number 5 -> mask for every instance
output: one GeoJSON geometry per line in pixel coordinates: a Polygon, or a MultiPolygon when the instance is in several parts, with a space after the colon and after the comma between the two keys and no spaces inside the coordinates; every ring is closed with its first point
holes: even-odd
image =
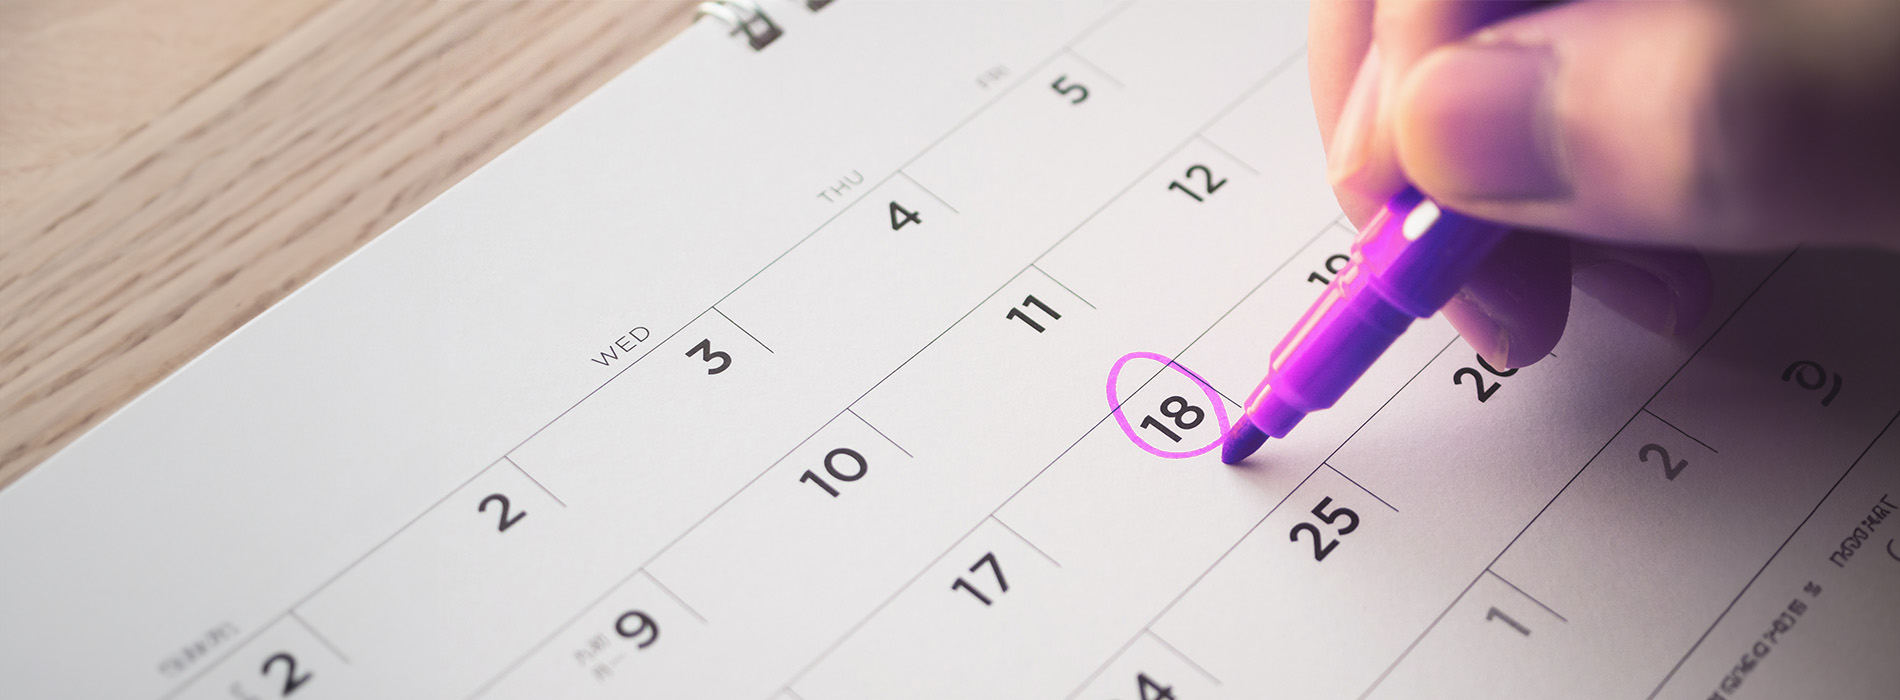
{"type": "Polygon", "coordinates": [[[1333,510],[1330,514],[1322,511],[1333,501],[1330,497],[1326,497],[1312,509],[1311,513],[1329,525],[1334,525],[1339,517],[1344,517],[1349,521],[1345,526],[1337,528],[1337,534],[1342,536],[1353,532],[1359,524],[1359,520],[1355,512],[1347,508],[1343,507],[1333,510]]]}
{"type": "Polygon", "coordinates": [[[1089,97],[1089,91],[1085,86],[1078,84],[1064,84],[1069,76],[1061,75],[1050,85],[1056,92],[1065,96],[1073,96],[1070,104],[1080,104],[1089,97]]]}

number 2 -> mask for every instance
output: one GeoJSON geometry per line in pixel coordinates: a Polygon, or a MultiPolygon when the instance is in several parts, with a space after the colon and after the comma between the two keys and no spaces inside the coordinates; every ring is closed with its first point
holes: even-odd
{"type": "Polygon", "coordinates": [[[504,532],[526,516],[526,510],[510,515],[510,501],[504,494],[496,493],[483,498],[478,507],[478,512],[485,512],[491,502],[499,503],[500,509],[498,527],[498,532],[504,532]]]}
{"type": "Polygon", "coordinates": [[[281,663],[287,666],[284,683],[280,696],[287,697],[293,693],[296,689],[311,679],[313,673],[306,671],[300,676],[297,672],[297,662],[291,654],[284,652],[280,652],[268,658],[264,663],[259,674],[269,677],[273,667],[281,663]]]}
{"type": "MultiPolygon", "coordinates": [[[[1456,371],[1453,376],[1454,385],[1463,385],[1462,377],[1469,375],[1474,381],[1479,402],[1487,402],[1501,387],[1503,383],[1499,382],[1486,386],[1483,375],[1479,373],[1477,369],[1466,367],[1456,371]]],[[[1492,366],[1480,356],[1476,356],[1478,364],[1491,374],[1498,377],[1510,377],[1517,373],[1519,369],[1498,370],[1492,366]]]]}
{"type": "Polygon", "coordinates": [[[1295,525],[1290,532],[1290,540],[1295,542],[1299,541],[1299,533],[1303,531],[1311,532],[1313,536],[1314,557],[1316,561],[1323,561],[1339,544],[1338,539],[1327,544],[1316,526],[1309,523],[1302,522],[1295,525]]]}
{"type": "Polygon", "coordinates": [[[1686,460],[1675,462],[1673,466],[1668,452],[1660,445],[1652,443],[1642,446],[1639,450],[1639,460],[1647,463],[1652,453],[1657,454],[1661,459],[1666,479],[1672,481],[1688,466],[1686,460]]]}
{"type": "Polygon", "coordinates": [[[1198,202],[1205,202],[1203,194],[1197,194],[1191,187],[1194,173],[1198,171],[1202,174],[1205,195],[1210,196],[1228,182],[1225,178],[1215,181],[1210,169],[1204,165],[1197,164],[1189,167],[1184,175],[1191,185],[1184,185],[1179,181],[1171,182],[1168,189],[1180,191],[1198,202]]]}
{"type": "MultiPolygon", "coordinates": [[[[1337,537],[1343,537],[1355,531],[1360,526],[1360,520],[1355,511],[1345,507],[1336,508],[1329,512],[1325,509],[1333,503],[1332,497],[1325,497],[1309,512],[1322,522],[1330,526],[1335,526],[1337,537]],[[1346,521],[1343,526],[1338,524],[1342,518],[1346,521]]],[[[1318,527],[1310,523],[1301,522],[1292,527],[1289,533],[1290,542],[1298,542],[1302,531],[1312,533],[1314,555],[1315,561],[1322,561],[1339,545],[1339,539],[1327,543],[1318,527]]]]}

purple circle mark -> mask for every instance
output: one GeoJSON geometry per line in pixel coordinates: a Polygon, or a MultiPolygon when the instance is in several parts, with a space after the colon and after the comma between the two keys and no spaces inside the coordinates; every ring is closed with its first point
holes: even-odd
{"type": "Polygon", "coordinates": [[[1134,352],[1123,356],[1115,362],[1111,369],[1106,388],[1107,399],[1113,415],[1125,435],[1138,446],[1156,456],[1168,459],[1184,459],[1204,454],[1221,445],[1231,426],[1223,401],[1218,393],[1197,375],[1165,356],[1150,352],[1134,352]],[[1185,451],[1171,451],[1158,448],[1147,442],[1136,430],[1122,411],[1122,403],[1117,390],[1119,376],[1126,365],[1134,359],[1144,359],[1156,361],[1188,378],[1201,389],[1212,406],[1217,421],[1218,435],[1211,443],[1196,449],[1185,451]]]}

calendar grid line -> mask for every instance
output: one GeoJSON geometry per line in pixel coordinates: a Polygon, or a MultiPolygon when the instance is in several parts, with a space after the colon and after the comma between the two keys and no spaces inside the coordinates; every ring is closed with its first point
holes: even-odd
{"type": "Polygon", "coordinates": [[[1672,429],[1707,449],[1712,453],[1720,453],[1714,447],[1687,432],[1656,413],[1648,409],[1647,403],[1641,412],[1647,413],[1672,429]]]}
{"type": "Polygon", "coordinates": [[[707,618],[666,585],[651,571],[644,567],[639,571],[645,574],[648,579],[667,596],[703,624],[709,624],[707,618]]]}
{"type": "Polygon", "coordinates": [[[1147,631],[1145,626],[1142,630],[1131,636],[1125,641],[1074,689],[1064,696],[1064,700],[1074,700],[1118,659],[1128,651],[1147,631]]]}
{"type": "Polygon", "coordinates": [[[1126,0],[1119,5],[1107,11],[1056,50],[1049,54],[973,111],[923,147],[872,186],[865,189],[820,225],[714,302],[713,307],[725,301],[778,262],[823,230],[839,217],[854,208],[870,194],[885,185],[893,178],[901,174],[910,179],[905,171],[919,160],[1029,81],[1030,77],[1055,61],[1072,47],[1131,6],[1135,0],[1126,0]]]}
{"type": "Polygon", "coordinates": [[[908,457],[914,459],[914,455],[893,440],[874,425],[857,413],[851,408],[847,407],[846,411],[856,418],[867,427],[908,457]]]}
{"type": "Polygon", "coordinates": [[[1067,49],[1068,55],[1086,68],[1094,72],[1119,89],[1125,89],[1126,85],[1118,79],[1095,63],[1084,56],[1078,51],[1071,47],[1067,49]]]}
{"type": "MultiPolygon", "coordinates": [[[[956,209],[909,176],[904,170],[941,144],[996,104],[1011,94],[1018,88],[1029,81],[1032,76],[1066,53],[1091,66],[1091,68],[1110,80],[1116,81],[1104,71],[1083,59],[1074,51],[1074,45],[1108,22],[1132,5],[1132,0],[1120,4],[1110,10],[1087,27],[1059,50],[1052,53],[959,122],[916,153],[902,165],[893,170],[872,187],[867,188],[851,201],[835,212],[822,223],[776,256],[724,295],[717,301],[683,323],[669,334],[655,343],[639,356],[631,361],[504,452],[500,460],[491,463],[424,509],[420,513],[286,609],[257,629],[258,631],[231,646],[230,649],[216,659],[206,664],[198,672],[178,685],[162,697],[164,698],[174,697],[185,689],[194,685],[204,673],[224,662],[230,655],[253,639],[265,629],[280,622],[286,616],[293,617],[316,635],[318,633],[296,613],[296,608],[307,603],[331,585],[405,531],[412,525],[430,513],[476,478],[492,469],[495,463],[506,460],[564,509],[568,505],[563,501],[510,456],[623,375],[638,365],[656,350],[683,332],[683,330],[706,316],[707,310],[716,313],[760,344],[760,346],[769,352],[776,353],[742,326],[739,325],[716,306],[729,298],[818,234],[841,216],[863,202],[871,192],[887,183],[898,174],[924,190],[955,213],[956,209]]],[[[959,325],[985,303],[1017,279],[1030,267],[1036,267],[1036,263],[1069,238],[1077,231],[1085,226],[1110,205],[1131,190],[1142,180],[1150,175],[1170,158],[1176,155],[1195,139],[1209,141],[1201,132],[1213,124],[1237,107],[1256,92],[1263,86],[1286,69],[1286,67],[1298,59],[1299,53],[1296,51],[1293,56],[1269,71],[1260,81],[1244,90],[1237,98],[1217,113],[1217,115],[1195,132],[1186,140],[1174,148],[1160,161],[1149,168],[1144,173],[1109,200],[1109,203],[1092,213],[1079,224],[1066,233],[1035,258],[1024,270],[1013,276],[982,302],[971,309],[890,373],[848,405],[846,408],[819,427],[814,433],[803,440],[659,550],[638,568],[607,589],[603,596],[590,603],[577,615],[555,628],[552,634],[477,689],[469,697],[477,697],[488,691],[494,684],[512,672],[561,632],[572,625],[586,609],[598,604],[607,595],[622,587],[634,577],[645,571],[651,578],[651,572],[646,572],[646,567],[671,548],[675,544],[695,529],[708,518],[722,509],[730,501],[830,424],[833,423],[843,412],[852,412],[855,417],[857,414],[851,408],[912,360],[950,331],[959,325]]],[[[1083,432],[1083,438],[1079,438],[1055,458],[1059,461],[1069,451],[1091,432],[1099,427],[1108,417],[1100,419],[1088,430],[1083,432]]],[[[1039,268],[1035,268],[1046,277],[1065,290],[1074,295],[1075,293],[1053,277],[1039,268]]],[[[1002,503],[1006,504],[1037,478],[1033,477],[1002,503]]],[[[1093,309],[1094,305],[1079,295],[1074,296],[1093,309]]],[[[1159,377],[1160,370],[1140,386],[1144,387],[1156,377],[1159,377]]],[[[993,510],[990,516],[993,519],[996,512],[1000,511],[1001,505],[993,510]]],[[[1240,161],[1244,167],[1252,170],[1251,164],[1240,161]]],[[[1042,471],[1037,472],[1038,477],[1049,468],[1046,464],[1042,471]]],[[[893,446],[897,446],[899,450],[910,454],[893,441],[893,446]]],[[[339,657],[342,657],[341,651],[333,648],[339,657]]],[[[1222,397],[1231,401],[1233,400],[1222,393],[1222,397]]],[[[683,607],[687,607],[691,613],[690,606],[685,606],[683,601],[680,601],[683,607]]],[[[789,691],[789,682],[785,688],[789,691]]],[[[859,420],[865,420],[858,415],[859,420]]],[[[874,431],[878,428],[871,426],[874,431]]],[[[965,534],[964,538],[968,537],[968,533],[965,534]]],[[[1224,313],[1221,318],[1226,318],[1224,313]]],[[[657,583],[657,578],[652,579],[657,583]]]]}
{"type": "Polygon", "coordinates": [[[1400,510],[1387,501],[1335,467],[1328,463],[1321,465],[1337,474],[1362,491],[1390,509],[1395,513],[1399,513],[1400,510]]]}
{"type": "MultiPolygon", "coordinates": [[[[965,541],[985,522],[995,519],[996,514],[1051,466],[1084,440],[1110,418],[1114,412],[1110,411],[1084,431],[1067,447],[1033,476],[1028,479],[990,512],[977,520],[976,524],[955,540],[902,585],[898,587],[875,608],[787,681],[784,687],[788,688],[813,669],[864,626],[874,619],[887,606],[898,598],[932,568],[965,541]]],[[[1018,538],[1028,544],[1027,539],[1018,534],[1018,538]]],[[[1155,372],[1157,377],[1165,369],[1155,372]]]]}
{"type": "Polygon", "coordinates": [[[1205,139],[1204,132],[1210,128],[1269,83],[1302,55],[1302,51],[1296,51],[1293,55],[1271,70],[1261,79],[1241,91],[1240,95],[1216,113],[1215,117],[1204,122],[1158,160],[1109,198],[1100,206],[1034,258],[1029,267],[1037,266],[1043,259],[1123,197],[1197,139],[1205,139]]]}
{"type": "MultiPolygon", "coordinates": [[[[1330,468],[1326,465],[1339,448],[1336,447],[1328,457],[1315,466],[1245,532],[1233,541],[1225,551],[1211,563],[1142,626],[1133,637],[1137,637],[1144,632],[1160,636],[1152,631],[1152,626],[1165,616],[1243,543],[1321,469],[1330,468]]],[[[1423,364],[1417,372],[1396,390],[1341,443],[1342,447],[1366,425],[1376,418],[1386,407],[1441,356],[1458,339],[1454,338],[1429,360],[1423,364]]],[[[1115,660],[1112,656],[1087,677],[1068,697],[1072,698],[1102,673],[1115,660]]]]}
{"type": "MultiPolygon", "coordinates": [[[[292,616],[296,608],[307,602],[412,525],[497,464],[503,460],[498,459],[469,477],[439,498],[381,541],[340,570],[326,579],[309,593],[266,620],[247,634],[240,637],[223,652],[208,660],[193,673],[159,696],[159,700],[170,700],[194,685],[204,674],[219,666],[267,630],[292,616]]],[[[298,617],[298,622],[309,628],[309,624],[298,617]]]]}
{"type": "Polygon", "coordinates": [[[614,374],[591,390],[513,446],[502,452],[504,457],[511,455],[589,399],[621,376],[632,369],[659,348],[704,316],[707,310],[712,310],[709,306],[681,325],[614,374]]]}
{"type": "Polygon", "coordinates": [[[534,484],[564,509],[567,508],[567,504],[543,484],[524,468],[517,463],[513,461],[511,457],[505,456],[502,459],[514,467],[517,472],[521,474],[534,484]]]}
{"type": "MultiPolygon", "coordinates": [[[[824,660],[866,624],[877,617],[880,612],[912,586],[926,573],[946,557],[980,528],[985,521],[994,520],[1009,529],[996,515],[1003,508],[1054,464],[1059,461],[1121,409],[1119,404],[1114,409],[1106,413],[1032,476],[962,535],[957,538],[902,585],[898,587],[874,608],[810,662],[793,675],[782,687],[787,690],[824,660]]],[[[1133,392],[1130,397],[1166,370],[1164,366],[1133,392]]],[[[1041,550],[1026,538],[1011,529],[1009,530],[1033,549],[1041,550]]]]}
{"type": "Polygon", "coordinates": [[[715,306],[710,309],[739,330],[765,350],[770,354],[777,354],[771,348],[742,325],[739,324],[721,310],[715,306]]]}
{"type": "Polygon", "coordinates": [[[781,687],[780,691],[790,691],[795,684],[847,641],[860,629],[874,619],[905,590],[907,590],[954,550],[956,545],[964,541],[988,520],[989,516],[980,519],[962,535],[957,538],[954,544],[946,548],[923,566],[913,575],[869,612],[858,620],[854,625],[836,639],[809,662],[792,675],[781,687]]]}
{"type": "Polygon", "coordinates": [[[1017,531],[1006,522],[1002,520],[998,514],[992,514],[989,518],[1039,554],[1057,568],[1061,568],[1061,564],[1058,561],[1017,531]]]}
{"type": "Polygon", "coordinates": [[[587,611],[598,605],[639,575],[646,572],[652,578],[647,568],[673,546],[686,537],[783,461],[844,414],[843,410],[828,419],[809,435],[763,469],[745,484],[733,492],[667,543],[658,549],[638,566],[584,605],[579,610],[555,627],[542,639],[521,654],[513,661],[466,697],[470,699],[480,697],[584,616],[587,611]]]}
{"type": "Polygon", "coordinates": [[[1055,278],[1049,273],[1034,263],[1031,263],[1030,267],[1070,294],[1090,308],[1092,310],[1099,310],[1097,307],[1063,283],[1055,278]]]}
{"type": "Polygon", "coordinates": [[[1261,173],[1255,167],[1216,142],[1212,139],[1202,134],[1200,140],[1220,154],[1228,158],[1247,170],[1251,175],[1258,175],[1261,173]]]}
{"type": "Polygon", "coordinates": [[[1748,304],[1775,276],[1796,253],[1798,249],[1784,256],[1711,332],[1708,338],[1686,357],[1625,422],[1576,471],[1539,510],[1447,606],[1381,673],[1358,699],[1365,700],[1443,619],[1490,568],[1494,566],[1583,473],[1647,408],[1721,333],[1748,304]]]}
{"type": "Polygon", "coordinates": [[[1817,501],[1810,511],[1767,559],[1696,641],[1682,656],[1648,696],[1646,700],[1653,700],[1728,614],[1793,539],[1826,502],[1842,482],[1864,461],[1866,456],[1894,426],[1900,419],[1900,412],[1896,412],[1841,475],[1817,501]]]}
{"type": "Polygon", "coordinates": [[[1484,572],[1496,579],[1560,620],[1567,623],[1569,619],[1548,605],[1491,569],[1487,568],[1484,572]]]}
{"type": "Polygon", "coordinates": [[[1158,643],[1218,686],[1224,685],[1220,679],[1151,629],[1144,629],[1143,632],[1158,643]]]}
{"type": "MultiPolygon", "coordinates": [[[[1190,351],[1204,339],[1207,334],[1217,327],[1285,269],[1322,238],[1333,224],[1329,222],[1321,227],[1303,244],[1225,310],[1215,320],[1192,339],[1182,351],[1183,356],[1190,351]]],[[[1235,400],[1215,385],[1213,381],[1202,378],[1206,383],[1225,399],[1239,407],[1244,407],[1244,403],[1235,400]]]]}
{"type": "Polygon", "coordinates": [[[907,181],[953,213],[960,216],[960,211],[929,188],[925,186],[907,173],[901,169],[896,172],[907,181]]]}
{"type": "MultiPolygon", "coordinates": [[[[1049,54],[1035,66],[1024,73],[1022,77],[1013,82],[981,105],[975,110],[923,148],[903,164],[888,174],[876,184],[866,189],[855,198],[830,216],[822,223],[772,259],[759,269],[750,275],[731,290],[693,317],[681,325],[638,357],[627,363],[627,365],[590,390],[555,416],[513,446],[503,452],[503,459],[507,459],[512,465],[513,462],[509,455],[531,441],[555,423],[559,421],[593,396],[637,365],[654,351],[668,342],[686,328],[705,316],[707,311],[714,311],[724,317],[723,312],[718,312],[717,305],[725,301],[778,262],[822,231],[843,214],[851,210],[871,192],[884,185],[894,176],[901,173],[906,168],[946,140],[993,106],[1012,93],[1019,87],[1027,82],[1030,76],[1048,65],[1058,58],[1074,44],[1082,39],[1132,5],[1132,0],[1129,0],[1106,12],[1103,16],[1098,18],[1068,42],[1061,48],[1049,54]]],[[[383,545],[392,540],[412,524],[426,515],[461,488],[469,482],[465,482],[460,486],[456,487],[428,507],[424,509],[414,518],[407,522],[404,526],[381,541],[367,552],[353,561],[349,565],[326,580],[310,593],[306,595],[284,611],[275,616],[258,628],[259,631],[242,639],[223,654],[216,659],[203,665],[197,672],[161,696],[161,700],[168,700],[192,685],[206,672],[220,664],[239,648],[241,648],[263,630],[279,622],[288,614],[294,612],[295,608],[307,602],[358,564],[376,551],[380,550],[383,545]]],[[[503,677],[510,673],[530,656],[537,651],[561,631],[572,625],[574,621],[578,619],[578,615],[586,613],[584,607],[577,616],[568,620],[554,630],[549,637],[533,647],[525,654],[507,667],[499,674],[476,689],[469,697],[477,697],[484,693],[503,677]]],[[[635,570],[606,591],[603,597],[622,586],[642,571],[652,562],[651,558],[647,563],[643,563],[641,567],[635,570]]],[[[770,471],[771,465],[746,485],[748,486],[766,473],[770,471]]],[[[655,558],[671,547],[673,543],[669,543],[655,554],[655,558]]],[[[750,333],[727,317],[726,320],[750,336],[750,333]]],[[[492,464],[477,472],[476,477],[494,465],[492,464]]],[[[601,599],[597,599],[586,606],[591,607],[598,604],[601,599]]],[[[775,460],[771,466],[775,466],[786,457],[782,456],[779,460],[775,460]]],[[[802,446],[812,436],[809,436],[798,444],[802,446]]],[[[681,538],[694,529],[689,527],[686,532],[681,534],[681,538]]],[[[709,517],[713,512],[717,512],[717,506],[704,517],[709,517]]],[[[734,498],[740,492],[745,491],[743,487],[733,494],[734,498]]],[[[835,414],[826,424],[836,420],[837,416],[835,414]]],[[[696,522],[694,527],[700,522],[705,521],[703,516],[700,521],[696,522]]],[[[761,340],[760,347],[767,347],[761,340]]],[[[527,474],[526,469],[521,469],[522,473],[527,474]]],[[[796,445],[791,451],[797,450],[796,445]]],[[[475,477],[471,477],[469,481],[472,481],[475,477]]],[[[789,450],[786,456],[790,456],[789,450]]],[[[677,538],[672,542],[678,542],[677,538]]],[[[755,341],[759,340],[754,336],[755,341]]],[[[771,352],[768,346],[767,351],[771,352]]],[[[559,502],[558,497],[554,498],[559,502]]],[[[728,497],[727,502],[732,498],[728,497]]],[[[838,415],[843,415],[841,411],[838,415]]],[[[548,492],[552,498],[552,493],[548,492]]],[[[908,175],[904,176],[909,179],[908,175]]],[[[823,429],[822,425],[819,430],[823,429]]],[[[532,476],[528,477],[533,480],[532,476]]],[[[720,504],[723,506],[725,502],[720,504]]]]}
{"type": "Polygon", "coordinates": [[[349,657],[336,645],[332,642],[293,609],[287,613],[293,619],[323,646],[346,664],[351,664],[349,657]]]}

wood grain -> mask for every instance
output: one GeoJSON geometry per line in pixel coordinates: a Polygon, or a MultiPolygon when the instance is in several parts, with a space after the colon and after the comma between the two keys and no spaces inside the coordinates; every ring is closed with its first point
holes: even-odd
{"type": "Polygon", "coordinates": [[[145,389],[423,204],[688,25],[694,0],[557,1],[289,0],[33,0],[0,4],[0,148],[0,269],[0,488],[12,481],[145,389]]]}

